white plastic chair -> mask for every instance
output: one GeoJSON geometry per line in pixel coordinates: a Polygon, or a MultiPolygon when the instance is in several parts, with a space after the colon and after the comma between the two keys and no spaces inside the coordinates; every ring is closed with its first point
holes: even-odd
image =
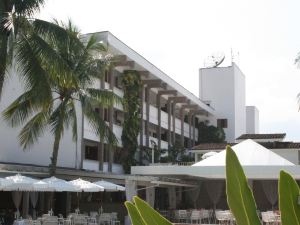
{"type": "Polygon", "coordinates": [[[275,214],[273,211],[268,211],[266,212],[261,212],[262,220],[263,224],[270,225],[274,225],[279,224],[280,220],[279,219],[275,214]]]}
{"type": "Polygon", "coordinates": [[[106,225],[106,224],[111,225],[111,214],[109,213],[102,213],[99,217],[99,225],[103,224],[106,225]]]}
{"type": "Polygon", "coordinates": [[[186,223],[188,218],[187,213],[187,211],[185,210],[178,210],[179,222],[185,222],[186,223]]]}
{"type": "Polygon", "coordinates": [[[190,221],[193,225],[193,222],[197,222],[195,223],[199,224],[201,223],[201,212],[198,210],[193,210],[191,213],[190,217],[190,221]]]}
{"type": "Polygon", "coordinates": [[[216,219],[218,222],[218,223],[226,225],[229,225],[231,223],[232,219],[232,217],[230,211],[217,211],[215,212],[216,218],[216,219]]]}
{"type": "Polygon", "coordinates": [[[118,219],[117,212],[112,212],[111,215],[111,224],[114,225],[120,225],[120,221],[118,219]]]}

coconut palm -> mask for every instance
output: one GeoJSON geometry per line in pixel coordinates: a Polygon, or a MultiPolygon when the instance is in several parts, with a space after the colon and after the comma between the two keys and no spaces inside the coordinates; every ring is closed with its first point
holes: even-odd
{"type": "Polygon", "coordinates": [[[28,32],[28,22],[35,12],[39,11],[41,6],[44,4],[44,0],[1,0],[0,3],[0,96],[1,96],[3,85],[5,79],[7,66],[10,65],[13,54],[13,48],[14,42],[19,36],[19,34],[28,32]]]}
{"type": "MultiPolygon", "coordinates": [[[[73,140],[77,142],[78,132],[78,123],[82,120],[77,116],[80,110],[87,119],[97,135],[103,140],[110,144],[116,144],[117,140],[113,133],[109,128],[105,122],[94,109],[97,106],[108,107],[121,102],[120,98],[110,91],[92,88],[95,79],[99,79],[107,65],[100,56],[105,48],[96,39],[93,35],[84,40],[79,38],[79,33],[75,27],[70,23],[68,25],[62,24],[64,29],[68,35],[61,38],[60,33],[57,33],[57,26],[51,29],[47,26],[43,27],[40,22],[39,25],[34,25],[35,29],[40,30],[39,35],[35,32],[28,33],[25,38],[18,42],[17,61],[22,64],[23,72],[26,76],[25,85],[27,90],[12,103],[3,113],[5,119],[13,126],[17,126],[26,123],[19,135],[20,142],[24,149],[29,148],[49,128],[54,137],[53,148],[50,167],[50,174],[55,175],[59,147],[61,139],[65,130],[70,127],[73,134],[73,140]]],[[[53,26],[59,25],[54,23],[53,26]]]]}

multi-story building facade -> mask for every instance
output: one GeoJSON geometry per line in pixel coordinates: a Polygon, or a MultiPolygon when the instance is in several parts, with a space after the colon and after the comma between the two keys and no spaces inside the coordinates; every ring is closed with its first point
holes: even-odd
{"type": "Polygon", "coordinates": [[[241,135],[247,133],[259,133],[259,111],[253,106],[246,106],[246,77],[237,65],[233,61],[230,66],[226,67],[205,68],[201,68],[199,72],[199,97],[215,109],[217,121],[217,126],[223,128],[225,132],[227,142],[234,142],[241,135]]]}
{"type": "MultiPolygon", "coordinates": [[[[101,80],[96,80],[93,86],[100,89],[109,89],[119,96],[123,98],[123,92],[120,80],[124,70],[134,70],[138,71],[141,77],[143,86],[140,95],[140,100],[142,104],[141,114],[139,142],[139,150],[153,147],[150,143],[155,143],[159,149],[166,149],[170,145],[174,145],[176,140],[180,142],[185,148],[190,148],[196,144],[198,139],[198,131],[195,125],[200,121],[209,121],[210,124],[216,125],[215,110],[176,82],[140,55],[118,39],[109,32],[101,32],[95,34],[98,40],[108,47],[108,54],[111,54],[114,60],[114,67],[109,70],[101,80]]],[[[77,143],[72,141],[71,131],[67,130],[64,134],[60,147],[58,158],[58,166],[60,167],[107,172],[118,174],[122,174],[123,172],[120,160],[122,153],[122,143],[121,139],[122,131],[122,125],[124,118],[124,113],[122,105],[116,105],[108,109],[102,108],[95,108],[112,129],[118,140],[118,145],[115,147],[110,147],[106,142],[101,143],[99,138],[92,130],[89,124],[82,116],[78,109],[78,124],[79,138],[77,143]]],[[[0,139],[1,147],[0,162],[12,164],[27,164],[37,166],[48,166],[50,162],[50,158],[52,150],[53,138],[50,132],[46,132],[37,143],[30,147],[30,150],[24,152],[21,148],[18,142],[18,134],[20,127],[16,128],[12,128],[5,122],[1,119],[0,126],[0,139]]],[[[12,68],[10,79],[7,81],[2,98],[0,102],[0,111],[2,111],[15,99],[22,93],[23,88],[15,70],[12,68]]]]}

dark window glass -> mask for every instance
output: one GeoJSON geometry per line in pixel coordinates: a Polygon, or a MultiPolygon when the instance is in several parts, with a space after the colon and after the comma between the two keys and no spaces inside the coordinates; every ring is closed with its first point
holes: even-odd
{"type": "Polygon", "coordinates": [[[97,146],[93,146],[87,145],[85,147],[85,158],[87,159],[94,160],[98,160],[98,150],[97,146]]]}
{"type": "Polygon", "coordinates": [[[228,123],[227,119],[218,119],[217,122],[217,127],[220,128],[227,128],[228,127],[228,123]]]}

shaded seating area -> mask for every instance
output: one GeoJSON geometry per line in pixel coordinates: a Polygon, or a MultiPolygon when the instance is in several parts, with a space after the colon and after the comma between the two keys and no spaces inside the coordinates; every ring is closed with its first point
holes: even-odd
{"type": "MultiPolygon", "coordinates": [[[[117,212],[113,210],[109,212],[102,208],[103,202],[95,202],[92,207],[93,210],[85,210],[89,208],[83,207],[84,211],[80,213],[80,204],[83,197],[91,202],[93,195],[99,196],[98,193],[102,192],[101,196],[110,195],[108,196],[117,195],[125,191],[125,187],[110,182],[101,180],[94,183],[79,178],[71,181],[67,181],[53,177],[39,180],[17,174],[15,175],[0,179],[0,191],[1,196],[5,196],[7,199],[4,210],[0,210],[0,225],[7,225],[11,224],[18,225],[102,225],[100,224],[117,225],[121,223],[117,212]],[[100,183],[104,184],[105,187],[98,185],[100,183]],[[11,214],[9,218],[5,215],[11,214]],[[72,213],[67,212],[73,209],[72,213]]],[[[96,200],[99,198],[93,198],[96,200]]]]}

